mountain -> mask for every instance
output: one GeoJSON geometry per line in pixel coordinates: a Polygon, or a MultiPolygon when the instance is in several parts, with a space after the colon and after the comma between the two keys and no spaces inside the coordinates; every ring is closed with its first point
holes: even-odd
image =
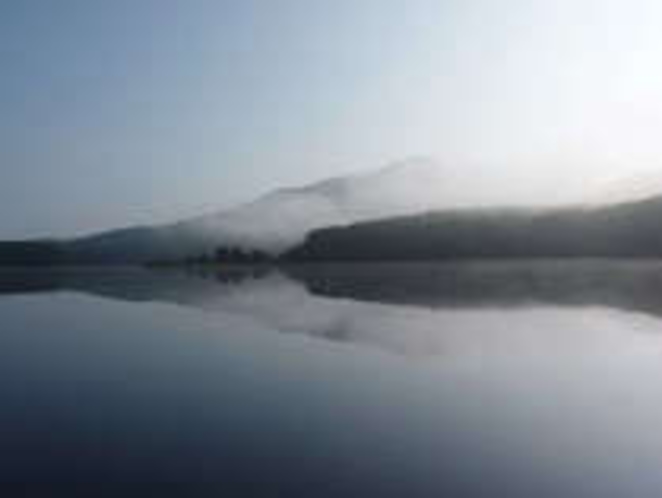
{"type": "MultiPolygon", "coordinates": [[[[435,253],[433,257],[498,255],[502,253],[543,254],[577,250],[577,242],[572,249],[560,243],[558,238],[581,240],[599,225],[599,231],[637,238],[631,231],[643,225],[657,231],[656,220],[662,217],[648,200],[644,221],[620,206],[611,216],[610,203],[653,196],[658,190],[649,186],[662,183],[637,180],[613,182],[591,189],[592,194],[582,198],[563,188],[555,195],[540,177],[528,180],[524,177],[515,186],[495,168],[449,167],[427,158],[417,158],[394,163],[382,168],[364,173],[333,178],[298,187],[275,190],[251,202],[226,210],[166,225],[135,227],[105,232],[58,243],[35,241],[35,246],[26,243],[0,244],[0,264],[13,265],[17,262],[30,264],[48,249],[47,264],[138,264],[159,260],[177,260],[211,253],[220,247],[236,246],[281,254],[289,252],[303,258],[302,252],[291,251],[296,247],[315,248],[321,258],[334,258],[342,255],[329,253],[329,244],[341,236],[343,243],[363,233],[375,234],[374,227],[380,227],[376,239],[389,244],[394,257],[398,245],[443,243],[443,255],[435,253]],[[15,249],[29,247],[31,251],[24,262],[15,249]],[[390,240],[394,236],[408,238],[411,233],[412,240],[390,240]],[[560,209],[559,205],[587,206],[560,209]],[[376,220],[386,220],[375,225],[368,223],[376,220]],[[624,215],[628,221],[618,221],[624,215]],[[607,216],[609,223],[600,217],[607,216]]],[[[349,246],[357,258],[374,245],[372,240],[364,247],[349,246]]],[[[411,247],[396,257],[423,257],[422,248],[409,255],[411,247]]],[[[608,244],[612,249],[624,242],[612,239],[608,244]]],[[[373,257],[373,251],[367,251],[365,258],[373,257]]]]}
{"type": "MultiPolygon", "coordinates": [[[[431,159],[419,158],[399,162],[371,172],[329,179],[300,187],[279,189],[233,209],[162,226],[138,227],[107,232],[70,241],[65,244],[70,261],[90,263],[140,263],[152,260],[177,259],[212,251],[219,246],[238,246],[265,250],[275,253],[283,252],[302,242],[310,231],[325,227],[346,225],[362,221],[417,213],[433,210],[496,206],[513,202],[512,188],[500,188],[496,185],[500,179],[474,174],[471,169],[447,168],[431,159]]],[[[522,203],[528,202],[536,196],[522,197],[522,203]]]]}
{"type": "Polygon", "coordinates": [[[499,258],[564,257],[662,257],[662,196],[644,200],[601,207],[574,207],[538,210],[532,209],[484,209],[436,212],[360,223],[346,227],[334,227],[311,232],[305,243],[286,254],[287,259],[299,261],[394,261],[499,258]]]}
{"type": "MultiPolygon", "coordinates": [[[[489,178],[484,174],[478,177],[469,169],[447,168],[431,159],[417,158],[392,164],[380,169],[366,173],[328,179],[307,186],[277,190],[254,201],[231,210],[187,221],[179,225],[193,232],[209,234],[233,243],[279,252],[303,241],[307,233],[314,229],[433,210],[495,206],[513,203],[512,188],[499,188],[498,178],[489,178]]],[[[522,204],[533,201],[527,198],[522,204]]]]}

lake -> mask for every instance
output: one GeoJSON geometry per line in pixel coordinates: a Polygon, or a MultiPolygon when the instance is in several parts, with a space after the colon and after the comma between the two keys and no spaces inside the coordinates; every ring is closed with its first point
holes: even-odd
{"type": "Polygon", "coordinates": [[[413,497],[441,496],[540,497],[658,497],[662,486],[662,262],[574,261],[500,263],[328,265],[264,269],[191,270],[103,269],[0,272],[0,483],[66,496],[81,490],[88,496],[121,496],[147,485],[160,488],[156,496],[413,497]]]}

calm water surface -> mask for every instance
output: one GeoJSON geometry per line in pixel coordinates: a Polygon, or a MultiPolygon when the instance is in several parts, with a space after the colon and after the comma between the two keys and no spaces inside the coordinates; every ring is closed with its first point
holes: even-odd
{"type": "Polygon", "coordinates": [[[450,265],[357,265],[286,268],[277,272],[258,271],[190,272],[171,270],[3,271],[0,275],[0,483],[68,496],[75,491],[122,496],[145,485],[160,485],[159,495],[325,497],[329,496],[658,497],[662,489],[662,264],[654,262],[549,261],[529,263],[470,263],[450,265]]]}

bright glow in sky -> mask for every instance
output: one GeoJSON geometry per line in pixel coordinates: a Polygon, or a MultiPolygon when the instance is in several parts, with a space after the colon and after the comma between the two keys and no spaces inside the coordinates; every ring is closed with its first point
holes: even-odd
{"type": "Polygon", "coordinates": [[[662,2],[638,0],[327,0],[58,0],[3,0],[0,9],[0,238],[66,234],[137,223],[167,221],[247,200],[272,188],[380,166],[413,155],[433,155],[449,168],[475,168],[475,175],[497,172],[517,183],[532,175],[549,178],[550,189],[662,166],[662,2]]]}

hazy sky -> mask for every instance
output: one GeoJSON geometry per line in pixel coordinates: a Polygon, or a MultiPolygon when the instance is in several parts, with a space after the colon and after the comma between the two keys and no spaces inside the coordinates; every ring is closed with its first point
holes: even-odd
{"type": "Polygon", "coordinates": [[[185,217],[251,198],[271,188],[374,167],[412,155],[435,155],[449,168],[473,168],[476,175],[496,171],[515,182],[528,175],[550,176],[550,189],[572,177],[580,181],[662,166],[662,2],[590,0],[261,0],[1,0],[0,15],[0,238],[60,234],[185,217]]]}

